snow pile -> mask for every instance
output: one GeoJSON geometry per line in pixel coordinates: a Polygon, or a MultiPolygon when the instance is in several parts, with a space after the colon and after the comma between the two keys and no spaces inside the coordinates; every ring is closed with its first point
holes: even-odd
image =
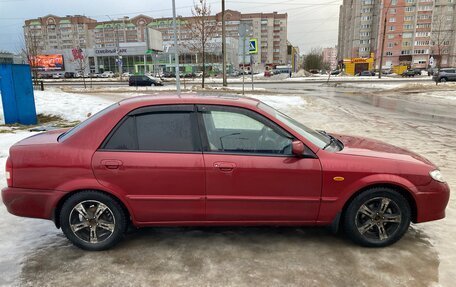
{"type": "Polygon", "coordinates": [[[57,90],[47,90],[45,91],[35,91],[35,99],[37,114],[54,115],[59,116],[64,119],[70,121],[80,121],[84,120],[95,113],[101,110],[112,103],[112,101],[107,100],[94,96],[89,95],[68,93],[57,90]]]}

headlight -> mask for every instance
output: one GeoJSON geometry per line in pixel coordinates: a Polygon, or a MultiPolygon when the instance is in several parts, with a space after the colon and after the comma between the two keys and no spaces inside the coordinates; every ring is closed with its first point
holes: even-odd
{"type": "Polygon", "coordinates": [[[446,181],[443,178],[443,177],[440,170],[434,170],[429,173],[432,178],[437,181],[444,183],[446,181]]]}

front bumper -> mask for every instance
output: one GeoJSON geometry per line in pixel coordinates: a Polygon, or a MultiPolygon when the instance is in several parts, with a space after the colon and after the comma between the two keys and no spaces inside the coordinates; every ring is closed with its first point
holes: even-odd
{"type": "Polygon", "coordinates": [[[1,190],[2,200],[9,212],[14,215],[26,217],[49,219],[53,220],[53,212],[59,201],[65,194],[64,192],[48,190],[24,189],[20,188],[7,187],[1,190]]]}
{"type": "Polygon", "coordinates": [[[430,184],[423,186],[418,187],[418,191],[419,192],[415,193],[415,197],[417,208],[416,222],[424,222],[441,219],[445,217],[445,209],[449,201],[450,193],[449,187],[447,183],[442,183],[432,180],[430,184]]]}

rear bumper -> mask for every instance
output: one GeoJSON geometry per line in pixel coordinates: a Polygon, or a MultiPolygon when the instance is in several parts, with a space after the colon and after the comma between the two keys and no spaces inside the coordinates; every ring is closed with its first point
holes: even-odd
{"type": "Polygon", "coordinates": [[[416,202],[417,208],[417,213],[416,222],[424,222],[441,219],[445,217],[445,209],[449,201],[450,193],[449,186],[445,183],[441,183],[433,180],[429,185],[423,186],[418,188],[418,192],[415,195],[416,202]]]}
{"type": "Polygon", "coordinates": [[[26,217],[49,219],[53,220],[53,212],[58,202],[66,193],[52,190],[43,190],[27,189],[7,187],[7,188],[2,189],[2,200],[9,212],[14,215],[26,217]]]}

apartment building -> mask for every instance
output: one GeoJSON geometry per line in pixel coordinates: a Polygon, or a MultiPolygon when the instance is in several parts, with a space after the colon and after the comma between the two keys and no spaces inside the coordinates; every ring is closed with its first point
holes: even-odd
{"type": "MultiPolygon", "coordinates": [[[[156,70],[156,65],[162,70],[169,70],[174,64],[174,51],[172,18],[152,18],[145,15],[139,15],[131,18],[126,17],[104,21],[98,21],[85,16],[78,15],[61,17],[54,15],[48,15],[40,18],[26,20],[23,28],[27,45],[35,44],[37,54],[52,55],[58,55],[64,62],[57,68],[67,71],[75,71],[79,68],[75,60],[75,50],[82,51],[88,62],[85,72],[101,72],[105,71],[122,72],[142,72],[156,70]]],[[[250,38],[258,38],[258,54],[253,56],[254,69],[261,70],[266,66],[272,66],[288,64],[287,37],[287,14],[271,13],[255,13],[243,14],[237,11],[227,10],[225,16],[226,21],[227,53],[228,67],[238,69],[241,65],[250,67],[250,59],[247,46],[250,38]],[[248,52],[243,56],[244,48],[248,52]]],[[[191,72],[198,70],[201,60],[199,55],[184,45],[192,36],[186,24],[193,17],[179,17],[177,21],[178,27],[178,39],[181,67],[184,71],[191,72]]],[[[207,63],[210,69],[221,70],[222,57],[221,50],[221,13],[208,17],[208,25],[214,25],[217,29],[210,42],[210,47],[207,53],[207,63]]]]}
{"type": "Polygon", "coordinates": [[[338,63],[337,54],[338,48],[336,47],[326,47],[328,48],[323,48],[322,53],[323,61],[324,63],[328,63],[331,70],[333,70],[337,68],[338,63]]]}
{"type": "MultiPolygon", "coordinates": [[[[250,59],[248,55],[244,58],[243,53],[246,44],[242,36],[244,33],[247,43],[250,38],[258,38],[258,54],[254,56],[257,66],[274,66],[287,64],[287,14],[281,14],[276,12],[270,13],[251,13],[243,14],[237,11],[231,10],[225,10],[226,36],[228,41],[234,44],[237,40],[238,45],[237,50],[233,52],[238,55],[238,61],[239,65],[250,66],[250,59]]],[[[171,47],[173,44],[173,30],[171,18],[156,18],[148,25],[162,33],[164,44],[171,47]]],[[[178,42],[184,42],[189,40],[192,36],[188,30],[186,23],[193,17],[179,17],[178,26],[178,42]]],[[[213,36],[215,42],[220,42],[221,36],[221,26],[222,14],[220,13],[207,17],[208,25],[216,25],[218,28],[213,36]]]]}
{"type": "MultiPolygon", "coordinates": [[[[454,35],[455,27],[455,0],[385,0],[381,23],[386,19],[386,27],[384,53],[384,67],[388,67],[401,64],[410,66],[416,68],[427,68],[438,65],[442,67],[455,66],[455,39],[454,35]]],[[[383,32],[380,32],[379,38],[383,38],[383,32]]],[[[380,43],[376,50],[381,51],[380,43]]],[[[376,58],[379,59],[380,55],[379,53],[376,58]]]]}
{"type": "Polygon", "coordinates": [[[375,53],[378,45],[379,23],[379,18],[381,7],[381,0],[343,0],[343,4],[340,6],[339,17],[339,29],[337,54],[340,60],[346,58],[369,58],[371,53],[375,53]]]}
{"type": "Polygon", "coordinates": [[[384,22],[386,18],[386,27],[383,60],[383,67],[388,68],[395,65],[406,65],[416,68],[426,68],[433,67],[438,65],[442,67],[456,66],[456,46],[455,41],[456,15],[455,0],[385,0],[381,1],[369,0],[345,0],[340,8],[338,48],[339,59],[360,57],[367,58],[372,52],[375,56],[376,66],[378,68],[382,46],[384,22]]]}

